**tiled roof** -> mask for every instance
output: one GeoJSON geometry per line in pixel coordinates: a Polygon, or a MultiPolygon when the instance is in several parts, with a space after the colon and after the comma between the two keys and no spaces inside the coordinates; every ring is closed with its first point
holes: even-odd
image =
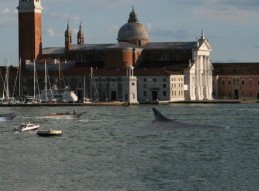
{"type": "Polygon", "coordinates": [[[182,70],[171,70],[160,68],[145,68],[143,69],[136,69],[134,70],[134,74],[137,76],[167,76],[175,74],[180,75],[184,73],[184,71],[182,70]]]}
{"type": "Polygon", "coordinates": [[[151,42],[146,45],[148,46],[145,46],[145,49],[169,49],[167,48],[172,49],[192,49],[196,47],[196,42],[151,42]]]}
{"type": "Polygon", "coordinates": [[[72,51],[79,51],[94,50],[103,50],[108,47],[114,44],[86,44],[80,45],[74,44],[71,50],[72,51]]]}
{"type": "Polygon", "coordinates": [[[139,47],[130,43],[124,42],[119,42],[119,43],[111,45],[112,46],[106,47],[109,49],[121,48],[126,49],[124,48],[129,48],[134,49],[132,48],[137,48],[139,47]]]}
{"type": "Polygon", "coordinates": [[[259,63],[213,63],[214,71],[213,70],[213,75],[259,75],[259,63]]]}
{"type": "Polygon", "coordinates": [[[56,55],[54,54],[59,55],[66,53],[65,52],[65,48],[63,47],[46,47],[48,48],[43,48],[42,52],[44,56],[45,55],[56,55]]]}

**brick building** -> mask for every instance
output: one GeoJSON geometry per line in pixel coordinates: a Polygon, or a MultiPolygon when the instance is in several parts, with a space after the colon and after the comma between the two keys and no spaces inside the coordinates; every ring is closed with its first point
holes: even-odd
{"type": "MultiPolygon", "coordinates": [[[[37,68],[42,68],[40,65],[47,63],[49,69],[58,64],[59,69],[62,68],[63,75],[72,90],[78,90],[79,94],[87,87],[88,97],[93,98],[94,92],[98,92],[98,97],[103,100],[114,100],[129,101],[138,102],[135,100],[158,100],[165,101],[188,100],[208,100],[212,99],[212,75],[213,67],[210,61],[210,55],[212,50],[203,30],[199,39],[191,42],[150,42],[149,35],[147,28],[139,22],[134,9],[130,12],[128,22],[123,25],[118,32],[118,43],[104,44],[87,44],[85,37],[85,32],[80,24],[77,36],[77,42],[73,44],[72,39],[73,34],[68,23],[64,34],[64,47],[48,47],[42,48],[42,31],[41,10],[42,12],[41,0],[35,0],[29,1],[23,0],[19,0],[18,13],[19,11],[19,55],[24,73],[29,74],[32,62],[36,60],[37,68]],[[82,84],[85,80],[91,84],[86,86],[82,84]],[[129,84],[129,87],[123,88],[125,84],[129,84]]],[[[22,87],[28,91],[23,93],[31,94],[31,87],[22,87]]],[[[38,81],[44,81],[42,76],[38,81]]],[[[51,74],[55,74],[54,70],[51,74]]]]}

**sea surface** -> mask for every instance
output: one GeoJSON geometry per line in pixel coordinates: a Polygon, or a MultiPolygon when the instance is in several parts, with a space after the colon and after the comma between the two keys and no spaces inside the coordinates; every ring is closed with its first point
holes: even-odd
{"type": "Polygon", "coordinates": [[[55,107],[0,107],[0,113],[14,112],[18,115],[13,121],[0,124],[0,191],[257,191],[259,187],[259,104],[171,104],[165,105],[113,106],[55,107]],[[150,129],[146,127],[154,120],[152,107],[156,108],[168,118],[190,123],[208,125],[208,128],[154,128],[150,129]],[[64,134],[60,137],[51,137],[45,138],[37,136],[36,132],[16,133],[12,130],[23,122],[39,123],[41,130],[52,128],[61,129],[64,134]],[[47,119],[43,116],[52,112],[64,112],[69,111],[73,109],[77,112],[86,112],[77,120],[69,120],[47,119]]]}

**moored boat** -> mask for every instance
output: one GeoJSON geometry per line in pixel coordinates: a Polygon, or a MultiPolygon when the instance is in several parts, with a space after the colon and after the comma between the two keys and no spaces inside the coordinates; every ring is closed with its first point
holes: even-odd
{"type": "Polygon", "coordinates": [[[75,112],[73,109],[72,112],[58,113],[52,113],[45,116],[47,118],[62,119],[75,119],[79,118],[82,114],[75,113],[75,112]]]}
{"type": "Polygon", "coordinates": [[[29,122],[30,123],[22,123],[19,128],[18,128],[14,130],[22,132],[27,131],[32,131],[36,130],[40,127],[39,124],[33,124],[29,122]]]}
{"type": "Polygon", "coordinates": [[[0,114],[0,122],[10,121],[16,116],[15,113],[3,113],[5,114],[0,114]]]}
{"type": "Polygon", "coordinates": [[[40,136],[46,137],[53,136],[61,136],[62,135],[62,131],[58,129],[54,130],[56,129],[48,129],[50,130],[45,130],[39,131],[36,133],[40,136]]]}

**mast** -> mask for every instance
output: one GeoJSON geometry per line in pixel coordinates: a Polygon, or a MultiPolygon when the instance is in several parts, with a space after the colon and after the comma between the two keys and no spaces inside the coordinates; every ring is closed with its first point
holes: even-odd
{"type": "Polygon", "coordinates": [[[34,59],[34,102],[36,98],[36,64],[34,59]]]}
{"type": "Polygon", "coordinates": [[[6,97],[8,101],[10,96],[9,93],[9,67],[8,67],[6,59],[5,58],[6,70],[6,74],[5,78],[6,86],[6,97]]]}
{"type": "Polygon", "coordinates": [[[45,85],[44,86],[45,92],[46,102],[47,100],[48,94],[47,89],[48,91],[47,86],[47,69],[46,60],[45,62],[45,80],[44,78],[45,85]]]}
{"type": "Polygon", "coordinates": [[[19,70],[18,68],[19,72],[19,84],[18,91],[19,99],[21,95],[21,59],[20,57],[19,66],[19,70]]]}

